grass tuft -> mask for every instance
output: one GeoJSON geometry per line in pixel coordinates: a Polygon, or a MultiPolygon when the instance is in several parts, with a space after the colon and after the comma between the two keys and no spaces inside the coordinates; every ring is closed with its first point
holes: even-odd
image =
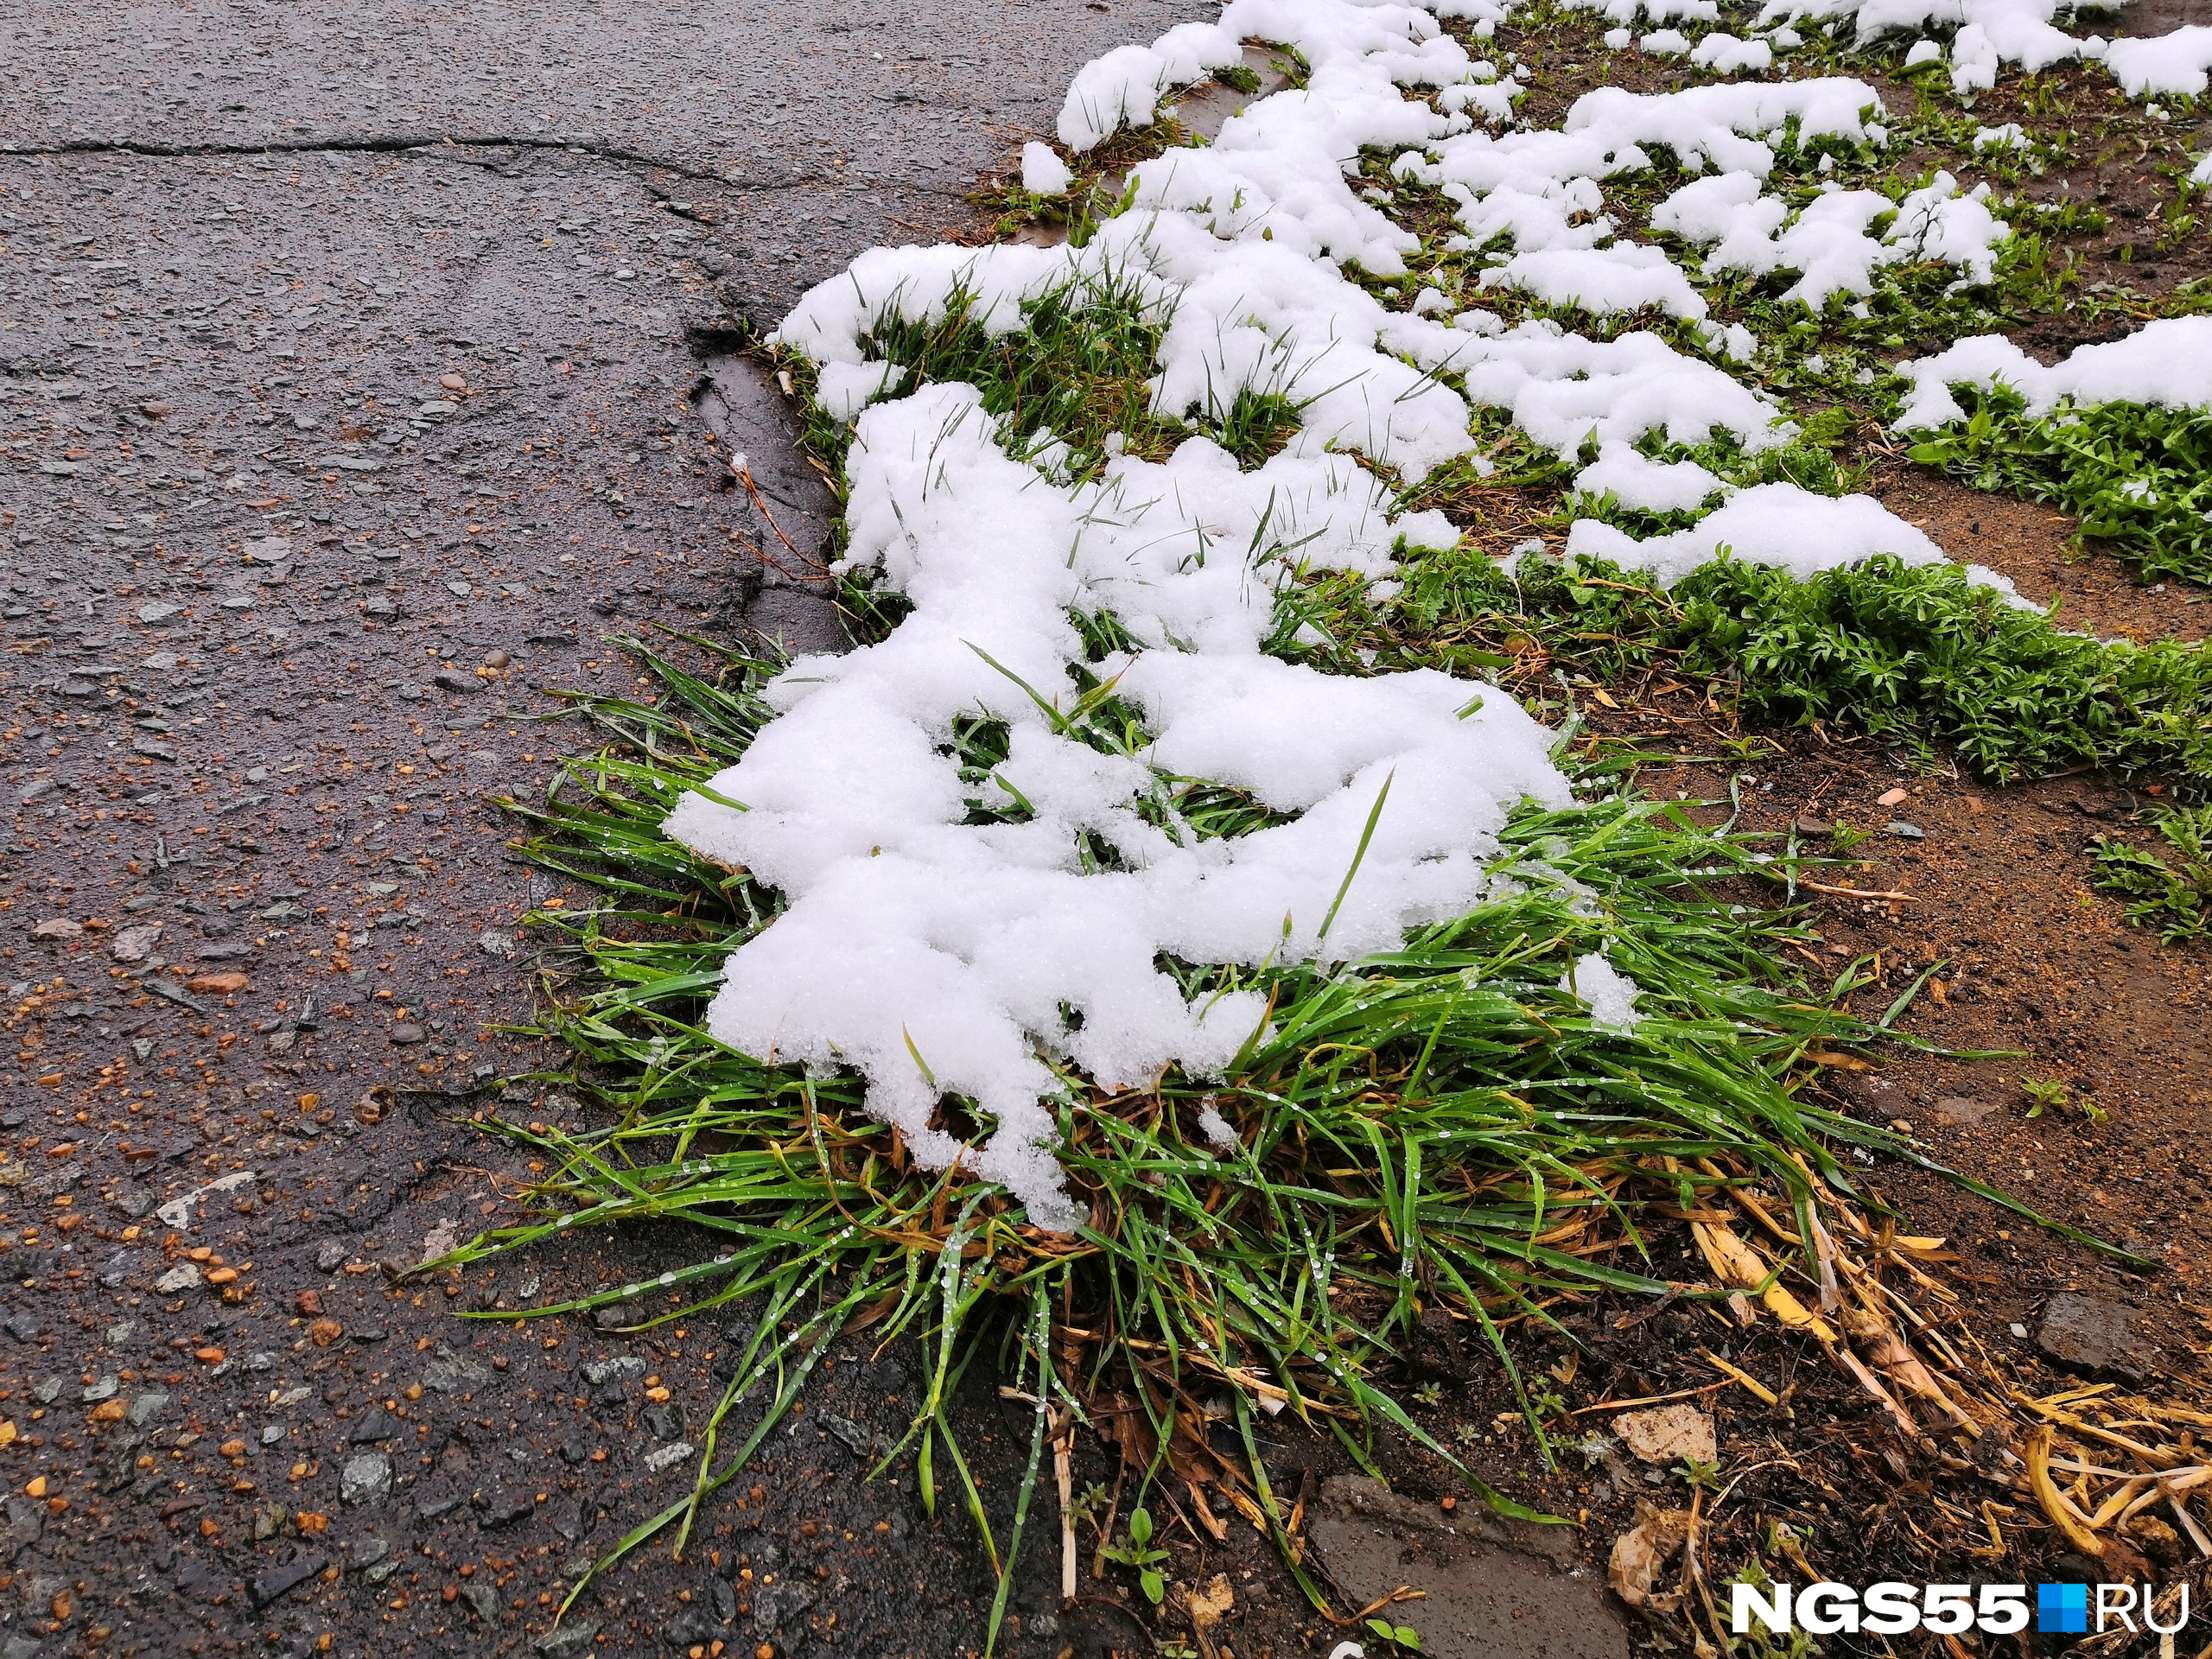
{"type": "MultiPolygon", "coordinates": [[[[1001,1579],[993,1638],[1050,1424],[1095,1423],[1102,1408],[1134,1414],[1141,1490],[1203,1471],[1281,1544],[1287,1535],[1249,1428],[1252,1410],[1287,1414],[1335,1436],[1371,1470],[1375,1434],[1395,1430],[1449,1461],[1499,1511],[1541,1519],[1482,1482],[1413,1419],[1400,1392],[1402,1365],[1425,1314],[1466,1325],[1495,1351],[1548,1460],[1547,1403],[1522,1389],[1505,1335],[1529,1322],[1573,1344],[1554,1308],[1603,1292],[1719,1297],[1655,1268],[1651,1227],[1718,1194],[1797,1213],[1796,1237],[1816,1238],[1813,1205],[1863,1199],[1837,1147],[1922,1161],[1910,1142],[1810,1098],[1807,1078],[1850,1047],[1885,1040],[1902,1004],[1872,1023],[1845,1011],[1861,970],[1814,986],[1784,966],[1813,939],[1793,914],[1743,902],[1795,880],[1802,865],[1726,828],[1701,829],[1682,808],[1610,794],[1605,770],[1586,771],[1586,804],[1516,811],[1503,835],[1489,899],[1465,917],[1418,931],[1398,949],[1338,965],[1248,969],[1179,964],[1189,995],[1248,986],[1271,1000],[1273,1020],[1212,1084],[1168,1072],[1147,1089],[1109,1095],[1071,1077],[1058,1106],[1062,1160],[1089,1220],[1072,1236],[1041,1232],[1002,1190],[964,1174],[915,1168],[895,1131],[866,1115],[861,1081],[765,1064],[716,1042],[702,1023],[726,955],[776,916],[776,894],[662,836],[658,823],[679,796],[739,757],[766,715],[758,691],[777,664],[721,648],[713,674],[692,673],[630,641],[664,693],[652,702],[575,695],[571,711],[601,728],[605,747],[567,761],[543,804],[507,803],[527,825],[524,855],[595,890],[600,902],[530,918],[550,947],[542,1034],[574,1057],[555,1081],[590,1104],[588,1123],[477,1120],[544,1162],[524,1219],[488,1231],[451,1259],[479,1261],[584,1227],[680,1220],[701,1243],[688,1267],[500,1319],[628,1310],[641,1330],[743,1302],[760,1307],[709,1422],[693,1491],[632,1529],[577,1585],[661,1533],[684,1539],[702,1500],[734,1478],[801,1395],[822,1345],[848,1330],[919,1346],[925,1397],[886,1465],[911,1463],[925,1504],[959,1501],[1001,1579]],[[955,1383],[989,1349],[1038,1416],[1009,1535],[995,1534],[950,1407],[955,1383]],[[1599,950],[1642,988],[1638,1022],[1625,1033],[1598,1024],[1568,986],[1577,957],[1599,950]],[[1210,1405],[1226,1391],[1245,1429],[1243,1457],[1221,1452],[1205,1432],[1210,1405]]],[[[972,1103],[951,1100],[949,1121],[975,1122],[972,1103]]],[[[1285,1551],[1317,1606],[1325,1597],[1285,1551]]]]}

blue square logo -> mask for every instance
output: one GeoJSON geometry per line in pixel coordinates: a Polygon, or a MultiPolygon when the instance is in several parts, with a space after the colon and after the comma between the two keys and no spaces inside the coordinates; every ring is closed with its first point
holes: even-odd
{"type": "Polygon", "coordinates": [[[2088,1586],[2080,1583],[2045,1584],[2037,1585],[2037,1629],[2044,1633],[2078,1634],[2088,1631],[2088,1586]]]}

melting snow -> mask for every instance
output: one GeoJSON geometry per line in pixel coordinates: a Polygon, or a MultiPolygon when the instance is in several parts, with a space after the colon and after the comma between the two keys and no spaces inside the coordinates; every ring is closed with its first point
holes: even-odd
{"type": "MultiPolygon", "coordinates": [[[[1662,202],[1651,225],[1707,249],[1706,272],[1796,270],[1801,299],[1866,293],[1887,264],[1935,259],[1985,282],[2005,228],[1946,175],[1904,201],[1835,188],[1798,212],[1765,190],[1777,134],[1881,145],[1878,95],[1848,77],[1707,85],[1658,96],[1604,86],[1577,101],[1558,130],[1503,131],[1521,89],[1439,26],[1440,15],[1471,20],[1478,39],[1505,16],[1500,1],[1230,0],[1220,19],[1109,53],[1077,73],[1056,125],[1070,153],[1157,119],[1164,97],[1238,61],[1248,37],[1294,46],[1311,69],[1305,86],[1249,103],[1209,146],[1169,151],[1132,169],[1132,205],[1077,248],[875,248],[800,300],[775,338],[819,364],[822,406],[851,424],[849,558],[913,607],[880,644],[793,663],[766,691],[776,712],[741,760],[671,814],[671,834],[781,888],[786,912],[730,957],[711,1028],[747,1053],[865,1074],[869,1103],[932,1167],[965,1158],[1052,1228],[1078,1224],[1052,1149],[1075,1070],[1107,1088],[1139,1084],[1173,1062],[1201,1077],[1226,1066],[1265,1018],[1249,992],[1187,1004],[1158,958],[1242,964],[1357,957],[1480,900],[1497,831],[1518,800],[1568,800],[1544,729],[1509,697],[1433,671],[1341,677],[1268,656],[1280,588],[1300,570],[1348,570],[1390,593],[1395,545],[1450,546],[1458,532],[1437,513],[1390,517],[1393,489],[1347,451],[1414,480],[1461,456],[1479,473],[1470,404],[1501,410],[1535,442],[1571,457],[1597,444],[1577,486],[1655,512],[1723,503],[1690,530],[1639,540],[1588,519],[1574,524],[1567,548],[1677,580],[1718,549],[1804,574],[1884,553],[1925,564],[1942,550],[1875,502],[1770,485],[1731,493],[1702,466],[1651,462],[1633,447],[1654,432],[1688,445],[1726,435],[1748,453],[1787,442],[1794,429],[1758,391],[1645,331],[1595,342],[1542,319],[1510,326],[1432,285],[1396,309],[1346,271],[1395,280],[1418,243],[1351,180],[1362,149],[1387,149],[1397,177],[1451,200],[1464,252],[1503,243],[1481,282],[1593,313],[1656,306],[1688,320],[1707,310],[1687,271],[1604,213],[1605,181],[1646,171],[1662,145],[1696,179],[1662,202]],[[1024,303],[1056,293],[1141,305],[1166,326],[1150,393],[1154,414],[1204,428],[1249,391],[1292,397],[1300,425],[1283,452],[1251,470],[1195,434],[1160,463],[1116,454],[1101,477],[1071,484],[1047,451],[1019,460],[970,386],[921,383],[868,353],[880,316],[940,321],[957,295],[987,332],[1020,328],[1024,303]],[[1198,839],[1175,804],[1192,778],[1239,787],[1276,817],[1236,839],[1198,839]],[[1081,671],[1107,681],[1144,727],[1133,749],[1103,753],[1069,726],[1081,671]],[[1008,758],[983,781],[962,778],[955,727],[983,717],[1004,722],[1008,758]],[[943,1094],[972,1096],[991,1127],[977,1147],[928,1126],[943,1094]],[[1077,619],[1108,613],[1137,649],[1090,664],[1077,619]]],[[[2160,325],[2047,371],[2003,341],[1969,341],[1914,367],[1913,419],[1946,419],[1949,383],[2003,378],[2037,397],[2202,395],[2212,381],[2212,321],[2160,325]]],[[[1954,76],[2101,49],[2056,30],[2047,0],[1773,0],[1763,21],[1853,16],[1862,35],[1959,22],[1954,76]]],[[[1633,1027],[1635,984],[1592,954],[1568,977],[1602,1027],[1633,1027]]],[[[1715,22],[1713,0],[1608,0],[1618,24],[1715,22]]],[[[1767,69],[1770,44],[1708,33],[1692,60],[1726,73],[1767,69]]],[[[1022,177],[1039,194],[1067,188],[1066,162],[1032,143],[1022,177]]],[[[1707,349],[1741,364],[1758,352],[1748,330],[1704,326],[1707,349]]],[[[1234,1138],[1217,1111],[1198,1126],[1218,1146],[1234,1138]]]]}
{"type": "Polygon", "coordinates": [[[1911,380],[1914,386],[1895,425],[1899,431],[1938,427],[1966,417],[1949,389],[1964,384],[1985,391],[1999,383],[2021,394],[2031,416],[2046,414],[2064,400],[2083,404],[2129,402],[2178,409],[2212,406],[2212,317],[2155,320],[2122,340],[2078,347],[2057,365],[2046,366],[2003,335],[1984,335],[1961,340],[1936,356],[1900,364],[1896,371],[1911,380]]]}
{"type": "Polygon", "coordinates": [[[770,690],[780,715],[710,787],[747,811],[689,794],[667,822],[671,833],[712,856],[748,867],[788,897],[784,917],[734,953],[709,1020],[716,1036],[748,1053],[865,1072],[871,1108],[901,1126],[917,1156],[942,1166],[962,1150],[928,1121],[944,1091],[969,1095],[998,1126],[973,1163],[1021,1197],[1040,1225],[1077,1224],[1051,1151],[1060,1062],[1112,1089],[1139,1084],[1173,1060],[1201,1075],[1223,1067],[1263,1019],[1262,998],[1235,993],[1192,1007],[1153,963],[1160,953],[1217,963],[1345,957],[1395,945],[1408,927],[1462,912],[1480,898],[1497,830],[1523,796],[1564,804],[1568,791],[1548,757],[1550,735],[1512,701],[1430,671],[1366,679],[1332,676],[1261,655],[1275,588],[1295,564],[1382,573],[1397,536],[1454,539],[1448,524],[1387,520],[1384,487],[1345,458],[1280,455],[1249,474],[1205,439],[1191,439],[1164,465],[1122,457],[1099,484],[1061,488],[1007,454],[970,387],[934,385],[862,414],[850,458],[852,557],[910,597],[915,610],[881,645],[793,664],[770,690]],[[1067,706],[1084,648],[1069,613],[1111,611],[1147,649],[1096,666],[1149,721],[1153,741],[1135,756],[1103,754],[1063,731],[1029,694],[1067,706]],[[1292,818],[1236,839],[1205,841],[1141,810],[1176,774],[1231,783],[1292,818]],[[1008,724],[1011,756],[980,792],[994,804],[1026,804],[1027,822],[972,825],[950,739],[955,721],[981,714],[1008,724]],[[1386,785],[1389,799],[1325,939],[1320,931],[1386,785]],[[1086,831],[1113,848],[1122,868],[1085,872],[1077,842],[1086,831]]]}

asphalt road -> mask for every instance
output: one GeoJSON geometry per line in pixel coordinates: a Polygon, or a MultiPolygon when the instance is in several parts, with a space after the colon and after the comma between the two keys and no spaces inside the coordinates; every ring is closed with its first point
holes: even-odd
{"type": "MultiPolygon", "coordinates": [[[[658,1272],[685,1241],[596,1238],[466,1281],[395,1276],[479,1223],[518,1168],[425,1096],[396,1105],[378,1084],[464,1087],[533,1058],[489,1028],[527,1014],[533,963],[515,918],[559,890],[513,861],[492,794],[537,791],[574,728],[533,724],[549,685],[620,686],[627,671],[604,639],[655,623],[824,643],[835,619],[743,550],[766,534],[702,423],[747,451],[786,531],[819,537],[824,503],[784,445],[775,391],[742,382],[697,400],[711,328],[741,313],[768,321],[860,248],[967,226],[961,194],[1050,120],[1065,79],[1085,58],[1192,15],[1187,4],[980,0],[950,5],[69,6],[19,0],[0,21],[0,968],[10,1049],[0,1051],[0,1655],[416,1652],[616,1649],[941,1656],[976,1643],[989,1593],[966,1522],[931,1522],[898,1487],[862,1484],[849,1441],[902,1425],[899,1363],[846,1355],[745,1502],[717,1510],[705,1549],[622,1574],[548,1640],[553,1607],[579,1563],[691,1478],[689,1443],[731,1332],[664,1327],[652,1338],[461,1324],[454,1311],[658,1272]]],[[[1052,1575],[1040,1555],[1012,1651],[1058,1654],[1052,1575]]]]}

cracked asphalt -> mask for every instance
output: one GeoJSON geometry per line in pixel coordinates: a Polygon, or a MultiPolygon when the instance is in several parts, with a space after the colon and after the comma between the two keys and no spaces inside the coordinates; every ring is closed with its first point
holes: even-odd
{"type": "MultiPolygon", "coordinates": [[[[746,448],[777,527],[810,550],[827,534],[828,498],[790,450],[781,394],[715,351],[741,316],[769,321],[863,246],[973,229],[963,194],[1007,163],[1084,59],[1193,15],[1192,4],[984,0],[941,5],[130,6],[99,10],[23,0],[0,19],[0,971],[9,1048],[0,1052],[0,1656],[623,1650],[919,1658],[978,1646],[990,1591],[967,1522],[928,1518],[908,1488],[858,1478],[878,1434],[904,1427],[899,1362],[836,1352],[819,1396],[681,1563],[658,1549],[552,1622],[582,1562],[683,1488],[697,1465],[690,1440],[743,1323],[629,1338],[572,1320],[517,1329],[455,1316],[659,1274],[688,1240],[594,1237],[467,1276],[402,1276],[478,1226],[528,1170],[456,1122],[483,1083],[547,1059],[497,1029],[529,1014],[534,963],[514,922],[562,889],[515,861],[495,796],[539,792],[575,727],[541,724],[549,687],[626,688],[629,670],[608,638],[664,626],[833,645],[835,613],[753,551],[773,536],[723,460],[746,448]]],[[[1009,1651],[1052,1653],[1108,1639],[1055,1624],[1056,1579],[1039,1526],[1027,1547],[1009,1651]]],[[[516,1089],[505,1105],[556,1117],[575,1103],[516,1089]]]]}

